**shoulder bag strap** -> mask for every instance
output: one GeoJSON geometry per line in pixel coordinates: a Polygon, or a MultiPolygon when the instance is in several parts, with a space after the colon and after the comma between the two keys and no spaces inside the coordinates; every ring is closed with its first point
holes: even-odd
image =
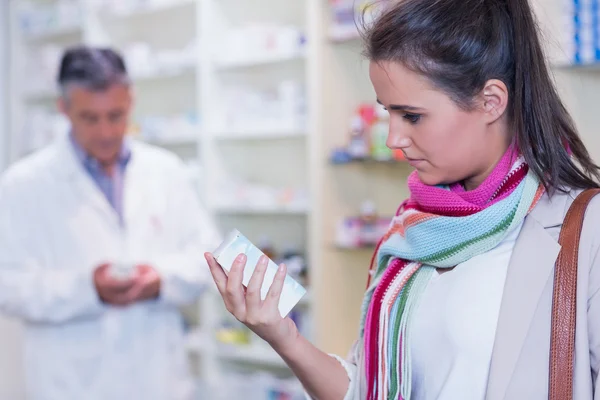
{"type": "Polygon", "coordinates": [[[567,213],[560,232],[559,242],[561,249],[555,267],[552,313],[550,354],[549,400],[573,400],[573,380],[576,314],[577,268],[580,236],[586,209],[589,203],[596,194],[600,193],[600,189],[590,189],[581,193],[574,201],[567,213]]]}

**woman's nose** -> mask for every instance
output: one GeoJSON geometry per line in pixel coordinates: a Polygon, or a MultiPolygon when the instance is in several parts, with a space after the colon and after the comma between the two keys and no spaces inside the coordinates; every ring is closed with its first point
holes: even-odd
{"type": "Polygon", "coordinates": [[[400,150],[410,147],[412,144],[412,140],[406,136],[395,134],[390,133],[388,136],[386,143],[387,147],[391,149],[402,149],[400,150]]]}

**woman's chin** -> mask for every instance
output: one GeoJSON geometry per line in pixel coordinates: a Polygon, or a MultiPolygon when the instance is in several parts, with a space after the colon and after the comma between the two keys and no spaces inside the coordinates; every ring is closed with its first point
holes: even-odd
{"type": "Polygon", "coordinates": [[[436,186],[445,183],[443,178],[441,176],[437,176],[433,174],[427,172],[416,170],[418,176],[421,182],[426,185],[431,186],[436,186]]]}

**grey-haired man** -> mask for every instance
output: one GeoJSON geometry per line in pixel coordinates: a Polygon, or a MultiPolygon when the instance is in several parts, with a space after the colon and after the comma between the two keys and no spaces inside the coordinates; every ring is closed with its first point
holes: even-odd
{"type": "Polygon", "coordinates": [[[126,138],[125,134],[132,105],[131,86],[124,63],[119,54],[110,49],[75,47],[64,53],[58,79],[61,92],[59,108],[70,119],[71,131],[53,145],[13,165],[0,180],[0,310],[21,319],[26,326],[25,357],[28,398],[34,400],[185,400],[193,398],[193,385],[188,374],[182,324],[179,307],[194,301],[207,281],[207,270],[202,252],[218,244],[219,236],[209,217],[199,204],[181,161],[169,152],[126,138]]]}

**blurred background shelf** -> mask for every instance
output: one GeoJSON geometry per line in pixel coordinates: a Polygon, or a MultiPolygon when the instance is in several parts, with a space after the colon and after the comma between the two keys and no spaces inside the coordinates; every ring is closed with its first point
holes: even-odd
{"type": "Polygon", "coordinates": [[[79,24],[73,24],[75,25],[53,27],[34,32],[28,33],[24,35],[24,39],[31,44],[36,44],[64,39],[72,38],[74,36],[80,36],[83,32],[82,26],[79,24]]]}
{"type": "Polygon", "coordinates": [[[269,140],[302,139],[307,137],[306,131],[302,130],[278,129],[270,128],[268,129],[261,129],[239,130],[223,131],[217,132],[213,135],[216,140],[229,141],[233,141],[237,140],[241,141],[250,140],[252,141],[269,140]]]}
{"type": "Polygon", "coordinates": [[[234,214],[257,215],[278,215],[282,216],[289,215],[306,215],[309,211],[307,207],[296,207],[276,206],[272,207],[254,206],[215,206],[214,210],[221,214],[234,214]]]}
{"type": "Polygon", "coordinates": [[[262,57],[256,57],[245,59],[229,61],[216,61],[216,67],[221,71],[258,67],[294,61],[302,61],[306,58],[306,53],[302,51],[293,53],[278,55],[280,54],[275,54],[262,57]]]}
{"type": "Polygon", "coordinates": [[[166,0],[155,2],[140,2],[129,0],[120,0],[118,1],[113,1],[109,7],[101,14],[105,18],[120,18],[125,19],[135,17],[151,16],[157,14],[168,12],[185,7],[194,6],[197,2],[194,0],[166,0]]]}

